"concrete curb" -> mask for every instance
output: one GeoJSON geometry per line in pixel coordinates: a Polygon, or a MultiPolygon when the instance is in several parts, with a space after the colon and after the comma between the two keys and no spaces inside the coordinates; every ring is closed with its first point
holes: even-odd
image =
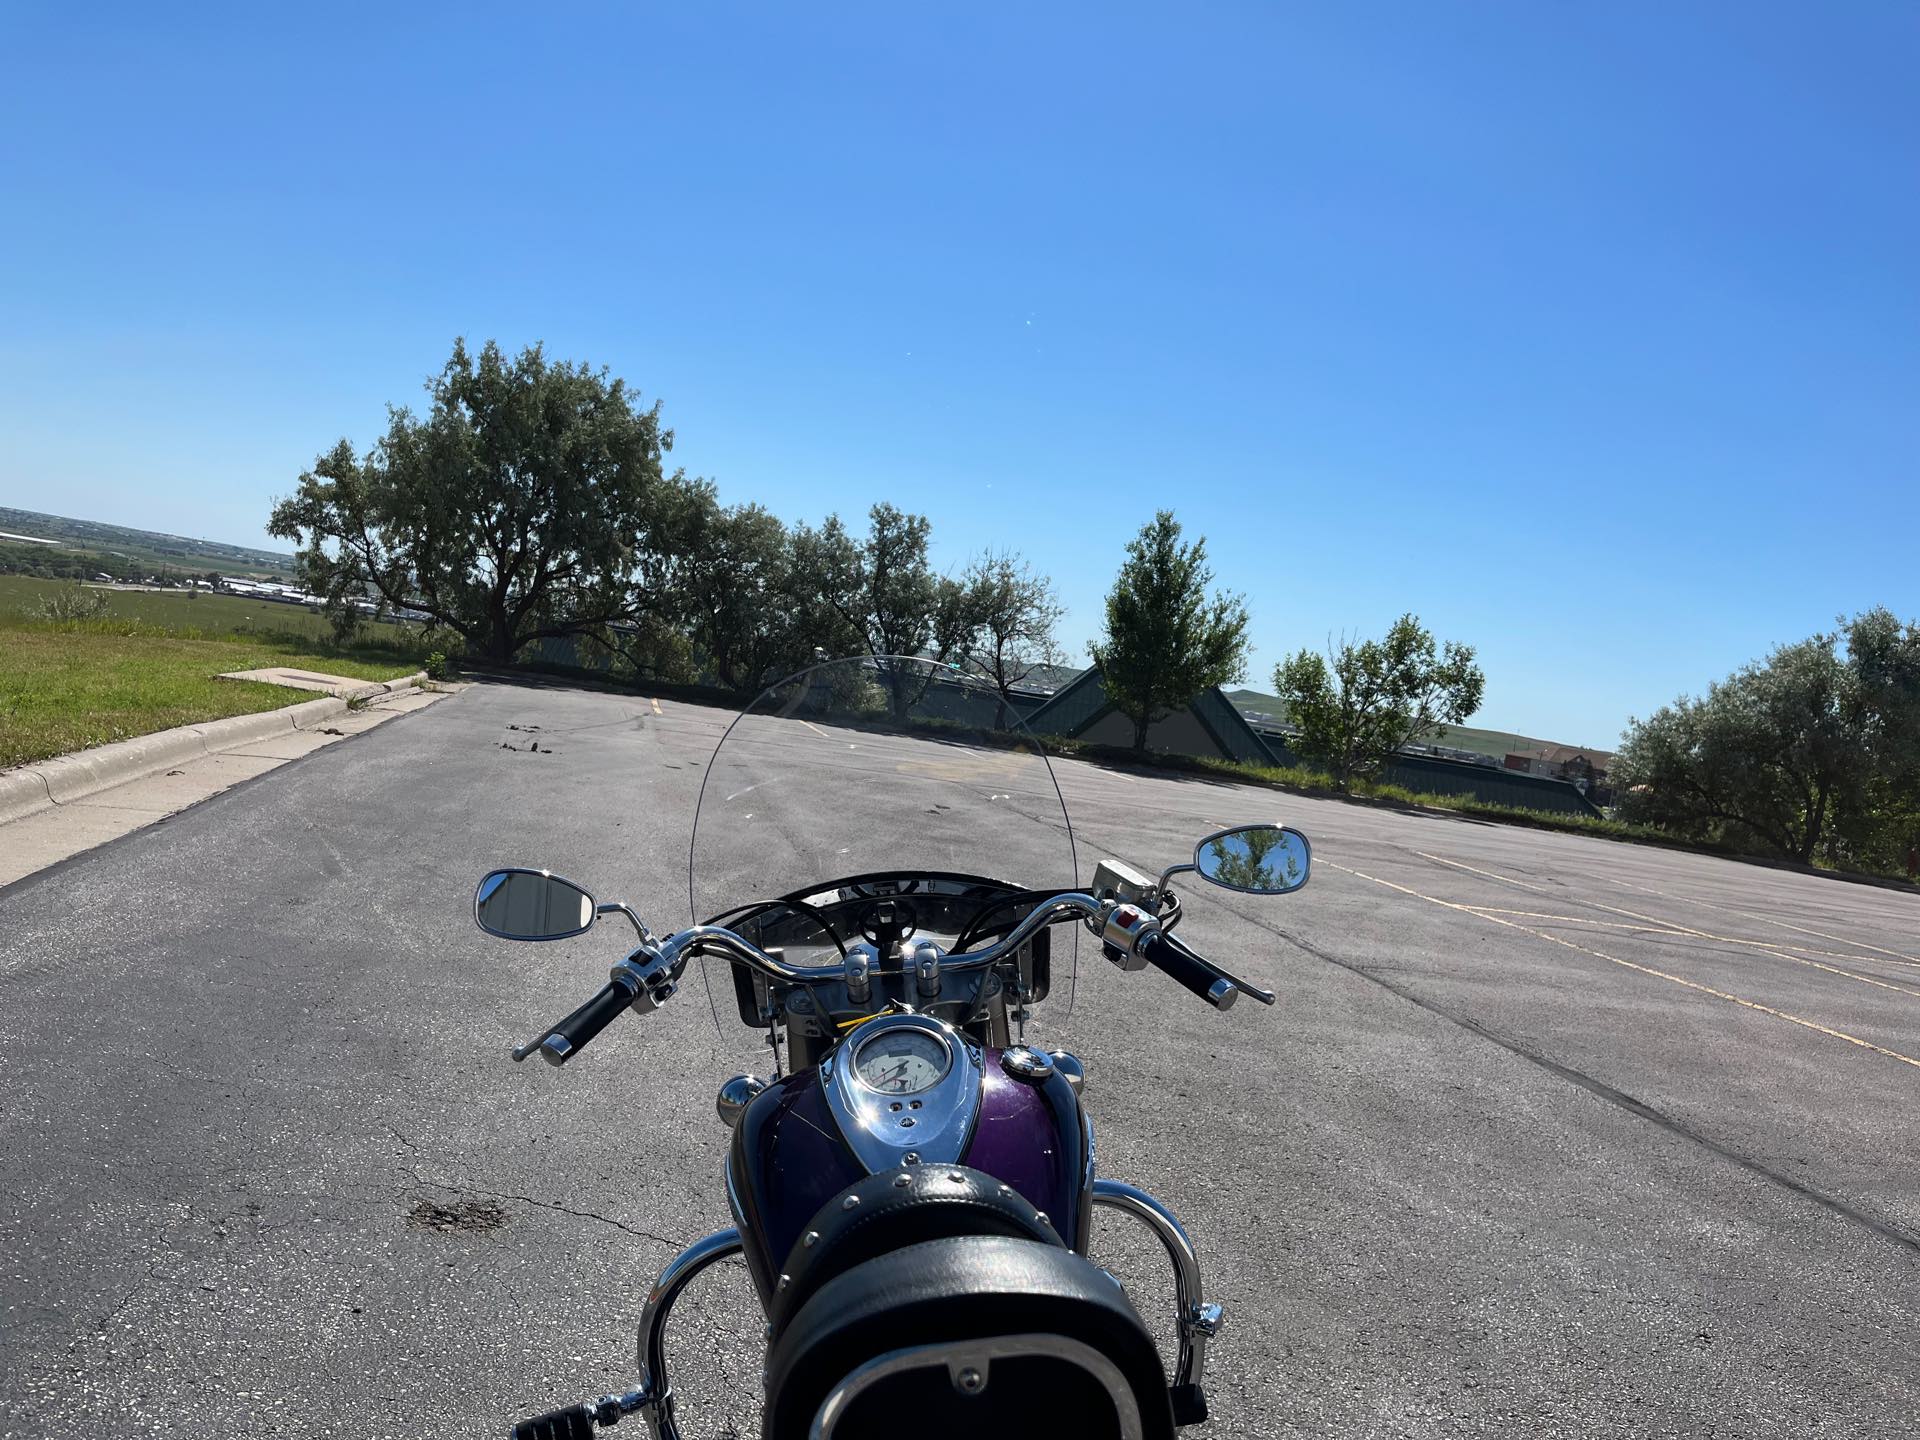
{"type": "Polygon", "coordinates": [[[425,671],[391,681],[367,685],[343,697],[324,697],[272,710],[180,727],[34,763],[0,773],[0,825],[143,778],[183,762],[276,736],[317,728],[348,709],[351,701],[371,699],[415,687],[426,680],[425,671]]]}
{"type": "Polygon", "coordinates": [[[404,689],[413,688],[426,683],[428,678],[424,670],[390,681],[373,683],[342,693],[338,698],[345,701],[358,701],[404,689]]]}
{"type": "Polygon", "coordinates": [[[0,825],[50,807],[53,803],[43,777],[37,769],[27,767],[0,773],[0,825]]]}

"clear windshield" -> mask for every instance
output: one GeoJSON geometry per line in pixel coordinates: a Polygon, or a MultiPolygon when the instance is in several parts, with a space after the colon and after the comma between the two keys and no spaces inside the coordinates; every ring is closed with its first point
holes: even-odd
{"type": "MultiPolygon", "coordinates": [[[[897,900],[900,919],[947,950],[1009,922],[1009,893],[1078,887],[1076,856],[1065,806],[1046,756],[1020,720],[1021,695],[1004,700],[992,685],[924,660],[862,658],[818,665],[768,688],[730,725],[709,763],[694,824],[689,866],[689,900],[695,923],[769,916],[768,901],[794,900],[777,911],[784,958],[796,964],[836,964],[844,945],[860,938],[861,904],[867,897],[897,900]]],[[[1068,927],[1056,927],[1048,1017],[1058,1023],[1070,1007],[1077,945],[1068,927]]]]}

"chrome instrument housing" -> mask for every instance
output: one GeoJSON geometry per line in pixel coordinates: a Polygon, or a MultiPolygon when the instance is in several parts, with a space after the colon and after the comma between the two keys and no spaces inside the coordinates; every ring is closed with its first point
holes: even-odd
{"type": "Polygon", "coordinates": [[[820,1064],[823,1091],[830,1113],[856,1159],[871,1174],[901,1166],[910,1154],[925,1163],[956,1163],[962,1158],[980,1112],[983,1078],[984,1052],[951,1026],[930,1016],[903,1013],[877,1016],[858,1025],[820,1064]],[[857,1074],[855,1060],[864,1045],[880,1036],[905,1029],[935,1036],[946,1048],[950,1059],[944,1074],[924,1091],[892,1100],[867,1086],[857,1074]]]}

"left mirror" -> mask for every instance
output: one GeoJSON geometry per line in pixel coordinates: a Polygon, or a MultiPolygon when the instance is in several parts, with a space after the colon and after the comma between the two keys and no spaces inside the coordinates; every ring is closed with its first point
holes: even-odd
{"type": "Polygon", "coordinates": [[[475,894],[475,920],[483,931],[503,938],[531,941],[557,940],[581,934],[593,925],[597,906],[590,893],[568,881],[544,871],[505,868],[487,874],[480,883],[475,894]]]}
{"type": "Polygon", "coordinates": [[[1257,894],[1285,894],[1306,884],[1310,867],[1310,847],[1305,836],[1289,827],[1254,825],[1219,832],[1202,840],[1196,848],[1193,867],[1206,879],[1221,887],[1257,894]]]}

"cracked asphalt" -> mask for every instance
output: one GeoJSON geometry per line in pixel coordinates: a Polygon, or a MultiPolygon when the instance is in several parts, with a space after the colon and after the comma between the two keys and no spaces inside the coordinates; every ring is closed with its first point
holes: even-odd
{"type": "MultiPolygon", "coordinates": [[[[1190,889],[1185,936],[1282,997],[1217,1015],[1154,973],[1124,976],[1083,952],[1071,1015],[1036,1029],[1086,1060],[1102,1172],[1150,1187],[1182,1213],[1229,1319],[1210,1366],[1211,1435],[1897,1436],[1920,1434],[1920,1137],[1920,898],[1701,857],[1071,764],[1058,767],[1083,853],[1165,864],[1214,823],[1278,815],[1314,837],[1314,882],[1283,900],[1190,889]]],[[[645,1021],[621,1021],[564,1071],[508,1064],[505,1051],[597,988],[620,934],[518,948],[479,935],[468,917],[473,880],[498,862],[544,864],[671,926],[685,920],[687,840],[703,764],[727,717],[700,707],[567,689],[484,684],[0,891],[0,1436],[454,1436],[501,1433],[514,1417],[632,1383],[633,1327],[651,1277],[680,1246],[726,1223],[714,1089],[765,1051],[748,1030],[717,1027],[697,984],[645,1021]]],[[[691,1435],[754,1434],[761,1324],[743,1268],[734,1264],[690,1292],[676,1319],[676,1385],[691,1435]]],[[[1099,1249],[1157,1323],[1164,1319],[1155,1256],[1115,1222],[1099,1249]]],[[[1008,875],[1054,858],[1030,830],[976,867],[1008,875]]],[[[844,778],[825,765],[795,779],[824,805],[844,778]]],[[[896,741],[888,765],[948,763],[896,741]]]]}

